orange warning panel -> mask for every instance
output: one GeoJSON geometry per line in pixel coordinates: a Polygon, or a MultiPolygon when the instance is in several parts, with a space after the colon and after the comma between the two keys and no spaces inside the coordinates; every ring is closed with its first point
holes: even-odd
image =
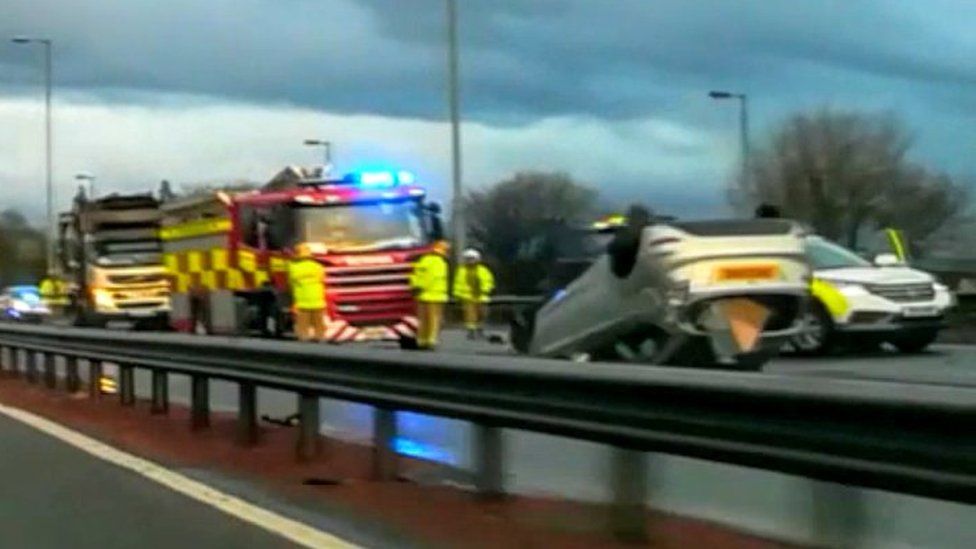
{"type": "Polygon", "coordinates": [[[775,264],[748,264],[742,265],[723,266],[715,270],[715,279],[720,282],[727,281],[743,281],[766,280],[776,279],[779,275],[779,267],[775,264]]]}
{"type": "Polygon", "coordinates": [[[768,308],[750,299],[742,298],[735,298],[721,301],[719,304],[722,314],[728,321],[731,333],[741,352],[750,352],[755,348],[760,339],[763,328],[770,315],[768,308]]]}

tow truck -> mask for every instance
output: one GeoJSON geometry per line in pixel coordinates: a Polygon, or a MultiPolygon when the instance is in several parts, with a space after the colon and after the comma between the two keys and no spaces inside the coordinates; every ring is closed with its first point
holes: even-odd
{"type": "Polygon", "coordinates": [[[514,315],[511,338],[515,350],[530,355],[586,361],[590,359],[755,370],[777,353],[787,340],[800,332],[810,277],[804,249],[804,229],[788,220],[730,220],[679,222],[660,219],[636,230],[640,243],[631,251],[609,245],[621,231],[628,230],[626,218],[615,216],[588,227],[558,226],[542,235],[531,248],[559,258],[546,287],[547,295],[539,304],[514,315]]]}
{"type": "Polygon", "coordinates": [[[413,261],[428,251],[433,240],[444,236],[437,203],[426,203],[426,192],[410,172],[395,170],[357,172],[330,179],[322,168],[312,168],[287,167],[258,190],[232,192],[219,190],[175,198],[163,203],[164,260],[173,282],[171,325],[177,331],[214,334],[259,334],[270,337],[282,337],[292,329],[291,300],[286,270],[298,244],[307,243],[326,270],[326,339],[332,343],[392,339],[408,347],[415,341],[417,322],[415,306],[408,283],[413,261]]]}

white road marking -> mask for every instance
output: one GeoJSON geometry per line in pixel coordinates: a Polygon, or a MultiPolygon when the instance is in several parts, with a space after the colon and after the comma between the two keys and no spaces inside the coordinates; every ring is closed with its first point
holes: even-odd
{"type": "Polygon", "coordinates": [[[235,496],[223,492],[152,462],[117,449],[46,419],[26,411],[0,404],[0,413],[62,441],[100,459],[136,473],[150,480],[241,520],[252,524],[304,547],[337,549],[356,548],[357,546],[311,526],[249,503],[235,496]]]}

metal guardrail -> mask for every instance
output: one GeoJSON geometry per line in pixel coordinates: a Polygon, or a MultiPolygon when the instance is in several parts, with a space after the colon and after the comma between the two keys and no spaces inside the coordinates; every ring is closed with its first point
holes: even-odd
{"type": "Polygon", "coordinates": [[[504,428],[542,432],[611,445],[614,531],[622,537],[641,537],[643,533],[646,486],[644,452],[660,452],[758,468],[840,483],[976,504],[976,389],[872,381],[801,378],[774,375],[592,363],[586,364],[530,359],[329,347],[298,343],[169,334],[149,334],[2,324],[0,334],[3,366],[37,383],[39,356],[46,384],[56,387],[55,356],[66,358],[68,389],[79,389],[78,360],[89,360],[91,379],[97,379],[105,362],[119,365],[119,398],[124,406],[135,403],[134,368],[151,369],[153,412],[165,413],[168,408],[167,373],[190,375],[192,428],[205,428],[209,421],[209,379],[222,379],[239,384],[238,439],[244,445],[257,441],[256,386],[280,389],[299,393],[299,458],[306,459],[318,453],[319,396],[374,405],[375,477],[382,480],[395,478],[397,471],[395,410],[408,410],[474,422],[475,487],[482,496],[497,496],[504,492],[504,428]]]}

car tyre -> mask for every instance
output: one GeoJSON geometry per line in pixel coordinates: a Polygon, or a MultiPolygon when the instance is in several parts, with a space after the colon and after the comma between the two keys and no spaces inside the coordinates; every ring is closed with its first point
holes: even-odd
{"type": "Polygon", "coordinates": [[[815,356],[826,355],[833,349],[835,342],[835,331],[833,321],[826,309],[819,301],[813,301],[808,308],[804,315],[804,331],[790,339],[790,345],[798,355],[815,356]]]}
{"type": "Polygon", "coordinates": [[[936,340],[938,333],[938,329],[927,329],[914,331],[907,333],[892,340],[890,343],[896,347],[900,352],[910,354],[919,353],[923,351],[936,340]]]}

